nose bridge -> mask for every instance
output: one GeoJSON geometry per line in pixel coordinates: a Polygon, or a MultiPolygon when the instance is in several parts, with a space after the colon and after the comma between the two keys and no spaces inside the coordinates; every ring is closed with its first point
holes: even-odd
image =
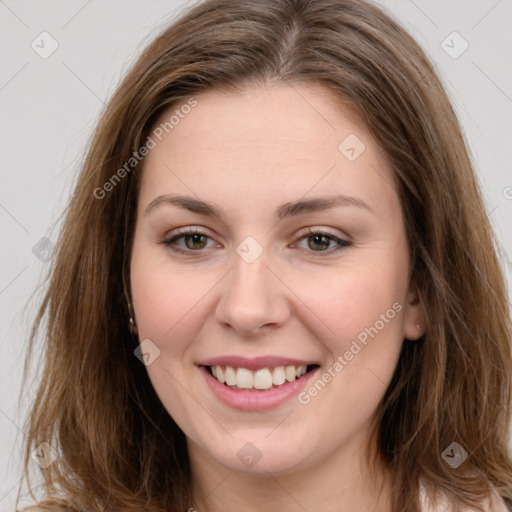
{"type": "Polygon", "coordinates": [[[221,298],[218,305],[216,314],[219,321],[225,325],[229,325],[236,330],[245,334],[251,334],[264,326],[281,324],[286,321],[289,313],[285,298],[279,282],[267,267],[268,259],[266,251],[260,246],[259,250],[252,240],[239,244],[233,257],[233,267],[228,278],[225,282],[221,298]]]}
{"type": "Polygon", "coordinates": [[[231,278],[232,281],[230,285],[231,290],[243,300],[243,296],[255,296],[259,294],[265,295],[265,291],[267,278],[266,273],[268,272],[265,259],[261,257],[254,262],[248,263],[241,258],[237,256],[234,260],[233,270],[231,278]]]}

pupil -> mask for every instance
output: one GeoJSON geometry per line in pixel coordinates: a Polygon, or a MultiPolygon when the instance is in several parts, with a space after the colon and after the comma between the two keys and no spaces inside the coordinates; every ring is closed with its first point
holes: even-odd
{"type": "Polygon", "coordinates": [[[200,234],[194,234],[188,236],[187,240],[192,242],[187,244],[188,248],[197,248],[195,245],[205,243],[200,239],[204,238],[204,236],[200,234]]]}
{"type": "Polygon", "coordinates": [[[314,240],[312,245],[321,246],[323,246],[319,248],[325,249],[329,244],[329,239],[324,235],[315,235],[309,238],[314,240]]]}

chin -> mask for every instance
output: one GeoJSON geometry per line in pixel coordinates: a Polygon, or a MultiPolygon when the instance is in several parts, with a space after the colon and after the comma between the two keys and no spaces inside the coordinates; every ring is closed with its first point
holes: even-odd
{"type": "Polygon", "coordinates": [[[223,451],[210,451],[210,456],[220,464],[232,471],[246,474],[266,476],[270,473],[274,476],[283,475],[306,468],[314,462],[305,453],[301,444],[290,441],[284,445],[280,443],[273,443],[261,437],[261,442],[257,440],[250,441],[246,440],[233,442],[232,445],[225,446],[223,451]]]}

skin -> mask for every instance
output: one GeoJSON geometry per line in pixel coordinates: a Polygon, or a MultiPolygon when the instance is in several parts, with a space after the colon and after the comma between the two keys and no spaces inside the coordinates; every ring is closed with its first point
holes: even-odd
{"type": "Polygon", "coordinates": [[[161,353],[147,368],[152,384],[166,409],[186,435],[194,485],[195,506],[202,512],[234,510],[258,511],[269,505],[283,512],[317,509],[320,502],[324,511],[389,511],[390,474],[378,467],[376,480],[371,481],[362,455],[376,409],[389,384],[403,343],[412,343],[423,334],[423,317],[410,275],[409,254],[401,206],[386,157],[350,106],[321,85],[250,84],[235,93],[213,89],[196,96],[198,104],[147,155],[141,183],[131,262],[131,291],[140,340],[151,339],[161,353]],[[307,405],[294,398],[270,411],[246,412],[230,408],[216,400],[196,363],[218,355],[262,356],[274,355],[321,362],[320,376],[349,349],[352,341],[397,302],[403,307],[307,405]],[[287,202],[330,196],[336,193],[357,197],[369,205],[372,211],[349,204],[278,220],[275,209],[287,202]],[[149,203],[162,194],[183,195],[213,203],[224,212],[222,219],[195,213],[164,202],[145,213],[149,203]],[[367,148],[352,162],[337,147],[350,134],[356,134],[367,148]],[[173,244],[189,252],[181,255],[162,243],[183,227],[200,228],[208,238],[181,237],[173,244]],[[248,235],[255,239],[263,251],[250,265],[235,250],[248,235]],[[259,461],[248,469],[236,455],[247,442],[253,443],[262,455],[259,461]],[[332,240],[315,238],[303,231],[308,227],[351,242],[344,248],[332,240]]]}

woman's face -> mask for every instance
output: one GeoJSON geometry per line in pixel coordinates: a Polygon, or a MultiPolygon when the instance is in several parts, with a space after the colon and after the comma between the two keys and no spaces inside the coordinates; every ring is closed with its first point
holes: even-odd
{"type": "Polygon", "coordinates": [[[237,471],[278,474],[309,467],[337,454],[358,453],[366,440],[373,415],[390,382],[404,338],[414,340],[422,333],[417,326],[421,321],[418,303],[409,282],[409,256],[402,211],[387,158],[350,108],[321,85],[280,85],[268,87],[251,85],[236,93],[214,90],[198,95],[184,108],[175,107],[160,118],[163,123],[176,114],[166,130],[157,130],[144,164],[131,263],[131,287],[136,321],[149,376],[162,403],[186,435],[190,457],[237,471]]]}

